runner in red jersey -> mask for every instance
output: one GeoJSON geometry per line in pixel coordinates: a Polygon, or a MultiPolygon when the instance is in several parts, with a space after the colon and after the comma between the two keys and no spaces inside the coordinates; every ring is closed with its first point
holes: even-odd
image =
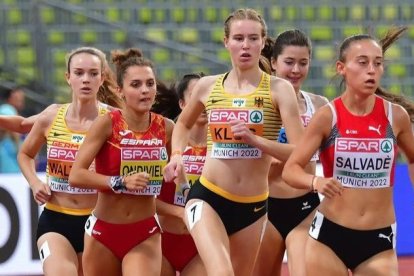
{"type": "Polygon", "coordinates": [[[150,61],[144,59],[139,49],[130,49],[124,52],[113,51],[112,59],[116,66],[117,83],[125,105],[122,110],[116,110],[100,118],[92,127],[79,151],[69,179],[72,186],[82,188],[93,188],[99,190],[97,203],[85,226],[85,248],[83,258],[85,275],[159,275],[161,271],[161,244],[160,229],[155,213],[155,196],[159,194],[163,177],[162,170],[168,159],[167,150],[173,126],[172,121],[150,111],[156,95],[156,81],[153,67],[150,61]],[[96,173],[87,169],[95,158],[96,173]]]}
{"type": "MultiPolygon", "coordinates": [[[[189,144],[184,151],[182,157],[184,162],[186,177],[184,174],[179,180],[178,186],[173,182],[165,182],[162,187],[161,193],[158,197],[157,204],[157,211],[163,231],[161,235],[162,239],[163,264],[161,275],[165,276],[170,275],[175,276],[177,271],[182,275],[206,275],[205,270],[197,251],[195,244],[184,222],[184,209],[186,198],[188,192],[187,188],[191,187],[200,176],[205,162],[207,148],[206,144],[207,128],[207,118],[205,113],[202,113],[191,131],[189,144]]],[[[193,86],[204,74],[187,74],[177,83],[175,92],[178,96],[178,100],[177,104],[183,109],[191,96],[193,86]]]]}
{"type": "Polygon", "coordinates": [[[406,28],[397,28],[391,30],[384,39],[378,42],[369,35],[355,35],[344,40],[339,51],[339,58],[336,64],[337,73],[343,77],[345,84],[345,90],[340,97],[318,111],[307,128],[304,136],[287,162],[283,171],[283,177],[291,186],[320,192],[325,196],[316,213],[309,230],[310,238],[307,243],[305,255],[307,275],[348,275],[348,268],[356,275],[398,275],[398,264],[395,249],[395,215],[393,201],[394,170],[397,147],[407,156],[410,178],[414,180],[414,137],[411,125],[410,114],[402,106],[383,99],[387,95],[379,85],[384,69],[383,63],[384,59],[383,53],[406,28]],[[325,177],[317,177],[304,171],[304,167],[319,147],[325,177]]]}

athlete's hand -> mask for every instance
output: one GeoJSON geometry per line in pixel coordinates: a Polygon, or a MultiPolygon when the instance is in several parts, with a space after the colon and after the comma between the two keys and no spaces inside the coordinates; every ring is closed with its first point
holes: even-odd
{"type": "Polygon", "coordinates": [[[51,192],[50,187],[46,184],[39,180],[39,181],[31,185],[33,196],[35,200],[38,205],[42,205],[46,203],[50,198],[51,196],[51,192]]]}
{"type": "Polygon", "coordinates": [[[237,140],[241,140],[246,143],[250,145],[254,145],[255,137],[254,133],[249,129],[244,121],[238,120],[233,120],[229,122],[229,123],[231,127],[231,130],[235,139],[237,140]]]}
{"type": "Polygon", "coordinates": [[[124,177],[124,184],[127,189],[127,190],[138,191],[136,190],[141,190],[147,187],[149,180],[149,174],[146,172],[138,172],[140,173],[136,173],[128,175],[124,177]]]}
{"type": "Polygon", "coordinates": [[[175,182],[175,179],[183,175],[184,167],[182,159],[180,154],[175,154],[171,156],[170,160],[166,166],[164,168],[163,172],[164,178],[166,182],[175,182]]]}
{"type": "Polygon", "coordinates": [[[338,195],[341,195],[344,189],[341,183],[337,180],[333,178],[316,177],[314,184],[314,189],[316,190],[323,195],[328,198],[332,198],[338,195]]]}

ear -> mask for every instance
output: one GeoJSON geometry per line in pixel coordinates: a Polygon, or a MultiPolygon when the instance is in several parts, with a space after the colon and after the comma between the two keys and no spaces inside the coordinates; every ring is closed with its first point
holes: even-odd
{"type": "Polygon", "coordinates": [[[340,75],[344,75],[345,73],[345,64],[343,62],[339,61],[337,61],[336,64],[336,72],[340,75]]]}
{"type": "Polygon", "coordinates": [[[65,78],[68,85],[71,86],[69,79],[70,77],[70,73],[69,72],[65,72],[65,78]]]}
{"type": "Polygon", "coordinates": [[[181,110],[184,109],[185,105],[184,101],[180,99],[179,102],[179,106],[181,110]]]}
{"type": "Polygon", "coordinates": [[[226,37],[225,37],[224,36],[223,41],[225,48],[228,48],[228,44],[227,46],[228,42],[228,38],[226,37]]]}
{"type": "Polygon", "coordinates": [[[267,37],[265,35],[262,40],[262,44],[261,49],[262,51],[264,49],[267,37]]]}
{"type": "Polygon", "coordinates": [[[276,59],[273,57],[271,57],[271,63],[270,61],[271,67],[271,69],[276,72],[276,69],[277,59],[276,59]]]}

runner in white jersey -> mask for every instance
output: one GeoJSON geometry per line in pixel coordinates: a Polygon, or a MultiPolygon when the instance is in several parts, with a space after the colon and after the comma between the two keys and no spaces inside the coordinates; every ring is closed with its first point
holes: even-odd
{"type": "MultiPolygon", "coordinates": [[[[269,223],[267,225],[257,260],[254,275],[260,276],[264,275],[280,275],[285,250],[287,252],[289,272],[293,275],[305,275],[305,267],[297,264],[304,263],[304,257],[305,245],[308,238],[307,233],[313,213],[319,202],[318,194],[314,193],[308,189],[296,189],[287,184],[280,176],[285,162],[278,160],[273,160],[268,177],[269,183],[268,214],[269,223]]],[[[312,45],[309,39],[302,31],[294,29],[285,31],[279,34],[274,41],[268,41],[267,49],[270,62],[275,75],[289,81],[294,87],[299,106],[300,115],[304,128],[308,125],[316,110],[328,102],[325,97],[300,90],[308,74],[311,58],[312,45]]],[[[307,167],[308,172],[314,173],[318,156],[316,152],[307,167]]],[[[283,126],[279,132],[278,143],[289,143],[283,126]]]]}

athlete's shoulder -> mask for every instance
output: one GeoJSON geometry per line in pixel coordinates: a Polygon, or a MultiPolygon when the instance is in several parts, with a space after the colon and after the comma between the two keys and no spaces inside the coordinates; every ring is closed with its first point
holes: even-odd
{"type": "Polygon", "coordinates": [[[272,91],[279,92],[279,91],[283,93],[285,89],[293,90],[293,87],[290,82],[282,78],[271,75],[270,77],[270,81],[271,89],[272,91]]]}
{"type": "Polygon", "coordinates": [[[305,91],[301,91],[303,92],[307,95],[308,95],[315,107],[317,109],[323,106],[329,102],[329,101],[326,97],[315,93],[305,91]]]}
{"type": "Polygon", "coordinates": [[[212,85],[223,75],[221,74],[217,75],[213,75],[205,76],[199,79],[199,80],[196,85],[199,87],[207,87],[212,85]]]}

